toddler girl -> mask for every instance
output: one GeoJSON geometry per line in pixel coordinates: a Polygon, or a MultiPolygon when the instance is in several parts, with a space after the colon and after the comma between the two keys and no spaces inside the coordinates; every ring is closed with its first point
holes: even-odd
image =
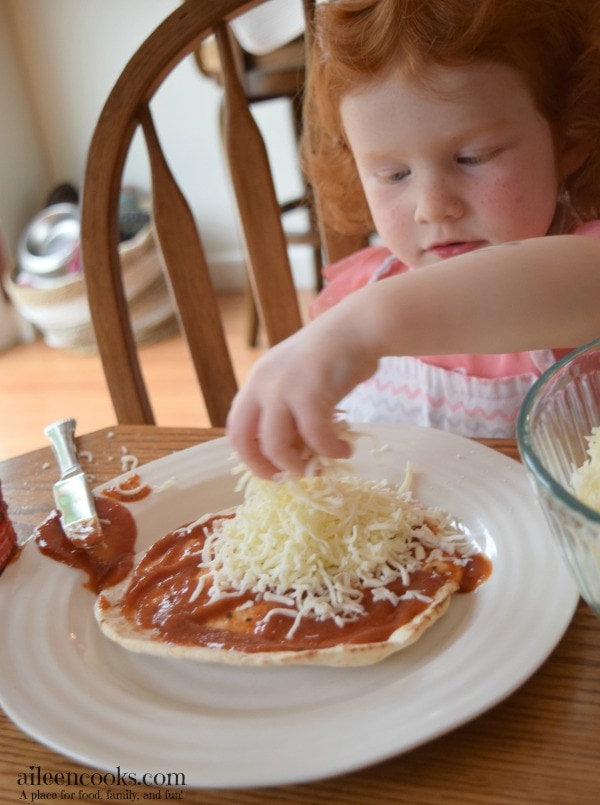
{"type": "Polygon", "coordinates": [[[318,5],[306,103],[305,164],[319,201],[321,218],[333,229],[363,234],[376,231],[384,246],[371,247],[328,268],[326,289],[312,307],[317,319],[261,359],[233,405],[228,428],[236,450],[255,472],[268,477],[279,469],[302,472],[304,447],[331,456],[344,456],[349,448],[334,435],[333,412],[338,404],[352,421],[402,421],[444,428],[470,436],[511,436],[522,399],[537,377],[568,349],[600,334],[595,304],[600,290],[600,6],[595,0],[372,0],[343,0],[318,5]]]}

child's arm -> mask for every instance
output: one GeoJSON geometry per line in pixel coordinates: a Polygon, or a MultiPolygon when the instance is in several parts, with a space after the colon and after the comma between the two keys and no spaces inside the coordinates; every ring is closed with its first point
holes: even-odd
{"type": "Polygon", "coordinates": [[[381,281],[357,291],[290,338],[270,350],[255,366],[234,402],[228,421],[228,430],[234,446],[243,461],[257,474],[269,477],[282,468],[300,474],[303,470],[302,448],[306,444],[313,452],[334,457],[346,457],[349,447],[337,437],[333,425],[334,407],[344,395],[375,372],[379,358],[388,355],[414,355],[507,352],[577,346],[600,336],[600,238],[571,235],[540,238],[488,248],[381,281]]]}

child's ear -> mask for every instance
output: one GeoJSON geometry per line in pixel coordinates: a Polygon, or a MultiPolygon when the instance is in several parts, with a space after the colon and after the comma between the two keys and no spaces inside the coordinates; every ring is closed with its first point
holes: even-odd
{"type": "Polygon", "coordinates": [[[576,172],[584,163],[590,154],[592,149],[591,143],[579,140],[568,139],[563,145],[562,150],[559,156],[559,162],[561,178],[563,181],[576,172]]]}

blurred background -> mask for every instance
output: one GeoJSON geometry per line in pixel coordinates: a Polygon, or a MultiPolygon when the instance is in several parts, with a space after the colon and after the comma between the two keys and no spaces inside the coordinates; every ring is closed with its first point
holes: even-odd
{"type": "MultiPolygon", "coordinates": [[[[89,315],[80,271],[55,288],[21,286],[13,279],[20,273],[19,242],[38,215],[43,214],[55,189],[66,186],[81,192],[89,144],[98,118],[110,90],[133,53],[161,21],[180,5],[181,0],[0,0],[0,270],[4,287],[0,286],[0,460],[47,444],[42,428],[52,420],[71,415],[78,420],[78,433],[114,424],[114,414],[97,353],[89,346],[89,315]]],[[[240,382],[265,346],[249,347],[246,335],[247,308],[244,295],[245,277],[243,250],[219,136],[220,88],[200,72],[194,57],[188,56],[160,89],[152,105],[153,117],[170,164],[195,214],[222,308],[240,382]]],[[[160,424],[203,425],[208,423],[184,342],[175,332],[169,337],[158,323],[142,353],[143,366],[160,424]]],[[[285,99],[254,104],[252,109],[265,138],[280,202],[301,195],[302,185],[290,104],[285,99]]],[[[125,170],[124,185],[135,188],[142,198],[152,194],[145,150],[141,139],[136,139],[125,170]]],[[[289,249],[296,284],[302,296],[314,294],[315,278],[311,247],[296,244],[289,249]]],[[[133,240],[129,260],[147,285],[161,272],[155,257],[144,262],[144,244],[133,240]]],[[[303,210],[285,216],[290,229],[304,229],[303,210]]],[[[141,316],[162,311],[140,293],[141,316]]]]}
{"type": "MultiPolygon", "coordinates": [[[[66,181],[81,190],[88,146],[103,103],[128,59],[156,25],[181,3],[175,0],[2,0],[0,7],[0,114],[3,122],[0,143],[0,227],[4,232],[10,262],[24,226],[43,206],[51,189],[66,181]]],[[[218,132],[219,87],[201,73],[191,55],[162,87],[152,106],[159,134],[196,217],[219,290],[237,290],[243,286],[242,250],[237,222],[233,212],[218,132]],[[171,151],[170,141],[178,143],[171,151]]],[[[254,106],[255,116],[265,136],[280,199],[293,198],[301,188],[290,109],[287,101],[270,101],[254,106]]],[[[125,170],[125,183],[149,192],[148,170],[143,145],[137,141],[125,170]]],[[[297,246],[290,254],[299,288],[314,286],[314,274],[309,247],[297,246]]]]}

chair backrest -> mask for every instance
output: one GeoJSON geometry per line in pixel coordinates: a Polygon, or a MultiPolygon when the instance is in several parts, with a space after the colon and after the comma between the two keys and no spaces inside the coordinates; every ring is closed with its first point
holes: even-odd
{"type": "Polygon", "coordinates": [[[184,57],[194,52],[205,37],[215,34],[224,77],[224,123],[227,160],[235,192],[248,261],[248,271],[268,342],[272,345],[293,333],[302,324],[266,150],[238,77],[227,21],[254,5],[245,0],[189,0],[176,9],[142,44],[120,75],[102,111],[90,145],[83,189],[81,216],[81,249],[92,321],[106,378],[119,424],[154,423],[154,417],[142,375],[125,295],[119,249],[119,203],[125,160],[136,130],[141,129],[146,143],[152,179],[153,224],[177,309],[181,330],[185,335],[212,425],[223,426],[237,386],[202,243],[194,217],[167,164],[155,128],[149,104],[159,87],[184,57]]]}

